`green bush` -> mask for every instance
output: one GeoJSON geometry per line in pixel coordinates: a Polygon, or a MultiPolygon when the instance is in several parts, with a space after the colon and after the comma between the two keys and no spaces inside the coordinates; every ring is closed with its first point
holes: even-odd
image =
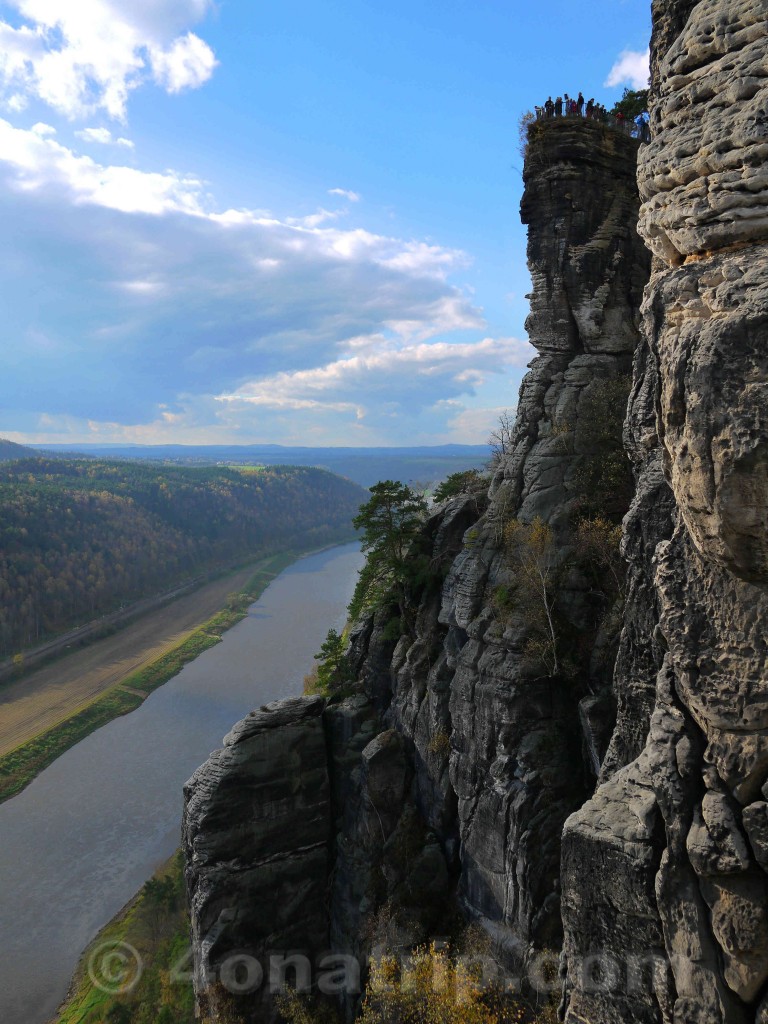
{"type": "Polygon", "coordinates": [[[446,479],[439,484],[434,493],[434,501],[438,503],[442,502],[453,496],[472,490],[481,479],[479,472],[474,468],[449,475],[446,479]]]}

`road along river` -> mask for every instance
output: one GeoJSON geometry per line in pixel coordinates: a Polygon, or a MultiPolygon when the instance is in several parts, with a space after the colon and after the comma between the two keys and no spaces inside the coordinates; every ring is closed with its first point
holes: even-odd
{"type": "Polygon", "coordinates": [[[63,998],[82,949],[178,846],[183,784],[238,719],[268,701],[301,692],[302,681],[329,628],[341,629],[362,556],[354,543],[304,557],[283,572],[251,608],[247,617],[225,634],[220,644],[203,654],[152,695],[136,711],[101,728],[57,760],[22,793],[0,806],[0,1019],[3,1024],[45,1024],[63,998]]]}

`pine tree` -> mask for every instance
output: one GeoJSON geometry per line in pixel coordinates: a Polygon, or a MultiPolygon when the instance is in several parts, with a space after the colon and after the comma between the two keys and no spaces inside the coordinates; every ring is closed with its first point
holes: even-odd
{"type": "Polygon", "coordinates": [[[371,498],[361,508],[353,523],[356,529],[363,531],[362,547],[367,556],[366,564],[361,572],[350,607],[351,616],[356,617],[366,608],[374,607],[392,599],[398,604],[402,624],[406,624],[410,590],[423,571],[423,560],[413,548],[426,515],[427,507],[424,498],[402,483],[388,480],[375,484],[371,489],[371,498]]]}

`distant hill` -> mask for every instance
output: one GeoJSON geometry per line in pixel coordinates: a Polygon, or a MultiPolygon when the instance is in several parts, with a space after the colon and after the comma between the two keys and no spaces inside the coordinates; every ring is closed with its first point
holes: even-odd
{"type": "MultiPolygon", "coordinates": [[[[472,468],[482,469],[492,454],[487,445],[450,445],[406,447],[294,447],[271,444],[212,446],[162,445],[156,446],[134,445],[100,445],[84,444],[65,446],[69,452],[87,453],[101,458],[141,460],[145,459],[191,465],[239,464],[312,466],[327,469],[367,487],[382,479],[395,479],[407,483],[434,483],[453,473],[472,468]]],[[[52,445],[47,448],[54,451],[65,447],[52,445]]]]}
{"type": "Polygon", "coordinates": [[[209,466],[185,467],[150,462],[37,458],[6,462],[0,468],[0,656],[10,654],[134,600],[174,587],[183,580],[293,546],[315,546],[355,539],[351,521],[367,494],[361,487],[330,472],[310,467],[270,467],[254,470],[209,466]]]}
{"type": "Polygon", "coordinates": [[[10,461],[9,460],[40,457],[42,453],[35,449],[11,441],[0,437],[0,462],[10,461]]]}

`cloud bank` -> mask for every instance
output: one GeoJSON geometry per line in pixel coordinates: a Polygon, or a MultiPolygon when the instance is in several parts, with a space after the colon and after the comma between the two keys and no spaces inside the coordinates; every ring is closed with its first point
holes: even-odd
{"type": "MultiPolygon", "coordinates": [[[[260,209],[218,209],[204,182],[182,171],[149,172],[80,155],[59,142],[51,126],[40,123],[25,131],[0,118],[0,211],[14,251],[0,258],[0,285],[7,296],[7,329],[15,341],[3,354],[0,433],[30,440],[241,441],[269,440],[290,443],[411,443],[442,440],[484,441],[497,416],[496,403],[485,398],[492,383],[527,362],[533,353],[525,341],[486,337],[483,313],[451,279],[470,262],[465,253],[433,243],[381,234],[341,220],[342,209],[280,217],[260,209]]],[[[103,146],[117,140],[97,129],[82,130],[87,141],[103,146]]]]}
{"type": "Polygon", "coordinates": [[[137,166],[136,147],[124,129],[130,97],[141,86],[152,85],[172,95],[205,85],[217,68],[216,54],[193,29],[215,8],[212,0],[6,0],[0,20],[0,172],[0,208],[6,241],[0,255],[5,334],[0,354],[0,435],[31,441],[249,442],[374,444],[485,440],[498,415],[499,380],[525,364],[533,352],[524,341],[489,337],[482,311],[454,281],[471,262],[465,253],[431,241],[393,236],[365,227],[360,193],[337,184],[324,190],[315,207],[278,215],[262,208],[222,208],[200,176],[183,169],[146,170],[137,166]],[[43,119],[26,129],[14,121],[43,103],[58,129],[43,119]],[[83,146],[65,144],[70,134],[83,146]]]}

